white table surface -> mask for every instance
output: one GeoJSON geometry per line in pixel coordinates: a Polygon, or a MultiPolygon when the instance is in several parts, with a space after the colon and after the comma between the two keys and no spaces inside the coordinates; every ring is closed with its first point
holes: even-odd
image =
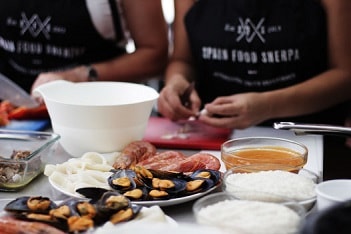
{"type": "MultiPolygon", "coordinates": [[[[295,136],[294,133],[286,130],[278,130],[268,127],[254,127],[244,130],[235,130],[231,138],[235,138],[251,136],[272,136],[294,140],[306,145],[309,151],[307,163],[304,168],[314,172],[322,178],[323,174],[323,140],[322,136],[313,135],[295,136]]],[[[61,200],[67,197],[51,187],[46,176],[40,175],[26,187],[22,190],[17,192],[0,192],[0,210],[8,201],[8,199],[13,199],[17,197],[26,195],[31,196],[36,196],[38,195],[47,196],[54,200],[61,200]]],[[[194,223],[195,221],[192,211],[193,200],[185,203],[167,207],[162,207],[165,213],[179,223],[194,223]]],[[[60,163],[65,161],[71,157],[64,151],[59,144],[55,152],[56,161],[50,163],[60,163]]],[[[220,151],[204,151],[211,153],[220,158],[220,151]]],[[[190,155],[199,151],[184,150],[185,155],[190,155]]],[[[224,165],[222,165],[220,170],[224,171],[224,165]]]]}

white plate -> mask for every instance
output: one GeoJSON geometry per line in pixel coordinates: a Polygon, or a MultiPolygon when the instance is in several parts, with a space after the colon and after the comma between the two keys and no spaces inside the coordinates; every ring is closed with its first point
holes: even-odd
{"type": "MultiPolygon", "coordinates": [[[[155,205],[162,206],[169,206],[184,203],[201,197],[211,192],[220,186],[221,183],[218,183],[217,185],[203,192],[194,194],[187,196],[176,198],[166,200],[148,201],[132,201],[133,204],[136,204],[146,206],[151,206],[155,205]]],[[[68,196],[80,198],[84,198],[85,197],[80,194],[75,192],[75,193],[68,191],[63,188],[58,186],[48,177],[49,178],[49,182],[53,188],[62,193],[68,196]]]]}

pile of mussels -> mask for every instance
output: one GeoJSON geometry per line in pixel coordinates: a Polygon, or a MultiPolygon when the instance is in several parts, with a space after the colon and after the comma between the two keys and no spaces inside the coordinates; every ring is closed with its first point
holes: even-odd
{"type": "MultiPolygon", "coordinates": [[[[218,185],[221,180],[221,173],[216,170],[204,169],[198,170],[189,174],[181,172],[172,172],[148,169],[138,166],[133,169],[124,169],[114,170],[112,175],[108,178],[108,182],[113,191],[119,192],[132,201],[144,201],[163,200],[182,197],[206,191],[218,185]]],[[[90,199],[94,200],[107,190],[96,188],[82,188],[77,190],[77,192],[90,199]]]]}
{"type": "Polygon", "coordinates": [[[4,209],[18,219],[45,223],[55,227],[65,232],[74,233],[79,233],[94,229],[94,228],[102,225],[106,222],[109,221],[115,224],[133,219],[138,214],[142,207],[131,203],[129,199],[117,192],[113,191],[108,191],[103,193],[101,197],[93,202],[92,200],[75,198],[70,198],[58,204],[46,197],[39,196],[35,197],[26,196],[20,197],[8,203],[4,209]]]}

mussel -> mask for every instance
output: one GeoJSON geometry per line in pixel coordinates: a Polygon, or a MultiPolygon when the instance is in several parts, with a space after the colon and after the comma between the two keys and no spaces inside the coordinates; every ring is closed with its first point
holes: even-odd
{"type": "Polygon", "coordinates": [[[5,211],[9,212],[17,218],[22,220],[26,220],[35,221],[46,223],[56,227],[61,228],[62,226],[56,218],[50,215],[50,211],[57,208],[57,204],[49,199],[50,198],[39,196],[23,196],[17,198],[6,205],[4,209],[5,211]]]}
{"type": "Polygon", "coordinates": [[[94,218],[96,214],[96,209],[92,203],[88,200],[86,199],[70,198],[65,200],[56,207],[58,208],[50,210],[50,214],[54,216],[59,218],[66,219],[71,216],[85,216],[87,217],[94,218]]]}
{"type": "Polygon", "coordinates": [[[112,223],[116,223],[129,220],[135,217],[139,212],[141,208],[137,205],[133,206],[128,198],[120,193],[116,191],[106,191],[101,197],[95,204],[97,211],[97,215],[95,219],[98,225],[107,221],[111,221],[112,223]]]}
{"type": "Polygon", "coordinates": [[[185,193],[188,195],[194,193],[199,192],[203,192],[213,187],[219,183],[221,179],[221,174],[219,171],[208,169],[201,169],[196,171],[189,175],[190,180],[187,181],[187,185],[185,193]]]}
{"type": "Polygon", "coordinates": [[[140,186],[132,190],[126,191],[122,194],[132,201],[138,201],[147,199],[148,193],[149,192],[147,188],[144,186],[140,186]]]}
{"type": "Polygon", "coordinates": [[[18,198],[8,203],[4,209],[12,214],[17,218],[34,221],[43,222],[69,233],[78,233],[87,231],[103,224],[108,221],[115,223],[126,221],[134,218],[140,211],[142,207],[131,203],[127,197],[116,191],[110,190],[103,190],[99,188],[87,188],[86,190],[91,196],[96,190],[97,192],[94,201],[86,198],[70,198],[58,204],[52,202],[49,198],[43,197],[31,197],[27,196],[18,198]]]}
{"type": "Polygon", "coordinates": [[[138,180],[137,182],[137,177],[136,172],[130,169],[121,169],[119,170],[115,170],[113,174],[108,178],[108,183],[110,186],[112,188],[119,191],[125,191],[135,189],[137,186],[138,180]]]}
{"type": "Polygon", "coordinates": [[[85,199],[69,198],[58,205],[57,208],[50,210],[50,216],[56,219],[61,229],[65,230],[69,232],[78,232],[85,231],[89,229],[94,227],[94,219],[96,215],[97,211],[94,205],[89,202],[89,200],[85,199]]]}
{"type": "Polygon", "coordinates": [[[154,198],[160,199],[161,198],[167,198],[176,196],[179,193],[185,190],[186,186],[186,181],[182,179],[174,178],[156,178],[156,177],[152,179],[152,180],[144,182],[146,187],[150,190],[149,195],[154,198]]]}
{"type": "MultiPolygon", "coordinates": [[[[174,197],[185,189],[186,185],[185,175],[183,173],[154,170],[148,169],[141,167],[135,167],[134,169],[139,179],[143,184],[146,189],[147,193],[146,200],[161,199],[168,199],[174,197]]],[[[145,195],[145,188],[144,190],[143,190],[145,195]]]]}
{"type": "Polygon", "coordinates": [[[221,174],[219,171],[207,169],[203,169],[190,173],[177,172],[148,169],[140,166],[137,166],[132,169],[125,169],[113,170],[114,174],[109,177],[108,180],[111,190],[99,188],[85,188],[77,189],[77,192],[92,200],[93,203],[97,203],[106,192],[116,192],[126,197],[131,201],[142,201],[163,200],[187,196],[196,193],[203,192],[217,185],[221,179],[221,174]]]}
{"type": "Polygon", "coordinates": [[[124,222],[132,219],[139,213],[142,208],[142,206],[132,204],[131,207],[126,208],[118,211],[112,215],[111,216],[109,220],[111,223],[116,224],[122,222],[124,222]]]}
{"type": "Polygon", "coordinates": [[[193,172],[190,176],[192,178],[202,178],[211,179],[215,184],[219,182],[221,178],[221,172],[216,170],[208,169],[201,169],[193,172]]]}
{"type": "Polygon", "coordinates": [[[120,193],[116,191],[106,191],[97,202],[96,205],[98,210],[104,212],[110,212],[110,211],[114,212],[127,207],[130,206],[130,201],[124,196],[120,193]]]}
{"type": "Polygon", "coordinates": [[[109,191],[113,191],[104,188],[96,187],[81,187],[83,188],[79,188],[74,191],[80,194],[86,198],[90,199],[91,203],[95,203],[101,198],[103,194],[109,191]]]}
{"type": "Polygon", "coordinates": [[[27,212],[44,214],[48,214],[50,210],[58,206],[52,201],[49,198],[40,196],[21,196],[23,197],[19,197],[12,201],[7,204],[4,209],[6,211],[14,213],[20,213],[27,212]]]}

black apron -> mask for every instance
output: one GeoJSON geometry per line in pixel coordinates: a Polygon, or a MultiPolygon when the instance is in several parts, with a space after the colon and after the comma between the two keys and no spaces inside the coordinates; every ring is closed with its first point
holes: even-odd
{"type": "MultiPolygon", "coordinates": [[[[11,1],[3,1],[0,10],[0,72],[4,74],[29,91],[35,79],[39,73],[49,71],[62,70],[82,64],[87,64],[109,59],[125,53],[125,49],[116,47],[117,42],[122,39],[123,35],[118,35],[115,41],[104,39],[95,28],[93,24],[87,8],[85,0],[57,0],[53,1],[39,0],[24,1],[22,0],[13,0],[11,1]]],[[[120,28],[119,22],[119,18],[114,18],[115,28],[120,28]]]]}
{"type": "MultiPolygon", "coordinates": [[[[319,1],[315,0],[198,0],[186,15],[185,22],[193,55],[198,73],[196,82],[198,91],[203,103],[211,102],[217,97],[252,91],[259,92],[278,89],[302,82],[328,69],[327,37],[326,18],[325,12],[319,1]]],[[[345,114],[342,109],[336,108],[319,114],[289,119],[291,121],[342,124],[345,114]]]]}

